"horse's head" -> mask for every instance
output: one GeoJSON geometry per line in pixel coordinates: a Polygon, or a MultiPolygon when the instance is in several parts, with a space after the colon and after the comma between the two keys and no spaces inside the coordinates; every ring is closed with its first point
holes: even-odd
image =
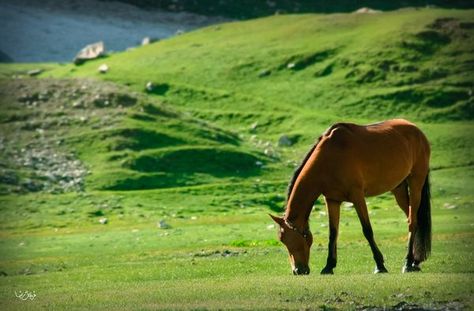
{"type": "Polygon", "coordinates": [[[275,222],[279,225],[278,238],[288,249],[291,267],[294,275],[309,274],[310,271],[309,266],[310,249],[313,241],[313,237],[307,225],[303,228],[298,228],[286,219],[270,215],[275,222]]]}

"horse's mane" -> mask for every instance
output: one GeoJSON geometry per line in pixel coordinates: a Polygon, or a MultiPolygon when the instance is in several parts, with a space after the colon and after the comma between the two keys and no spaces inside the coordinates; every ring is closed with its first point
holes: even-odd
{"type": "Polygon", "coordinates": [[[295,170],[293,175],[288,186],[287,198],[286,203],[286,209],[288,206],[288,202],[296,181],[303,168],[313,152],[321,141],[323,137],[328,135],[333,130],[339,127],[343,126],[347,126],[347,124],[343,123],[336,123],[330,127],[320,136],[316,142],[308,152],[305,156],[303,160],[297,169],[295,170]]]}
{"type": "Polygon", "coordinates": [[[310,157],[313,152],[321,140],[324,134],[320,136],[316,142],[308,152],[305,156],[303,160],[297,169],[295,170],[288,186],[287,198],[286,203],[288,203],[291,194],[294,187],[294,185],[301,171],[310,157]]]}

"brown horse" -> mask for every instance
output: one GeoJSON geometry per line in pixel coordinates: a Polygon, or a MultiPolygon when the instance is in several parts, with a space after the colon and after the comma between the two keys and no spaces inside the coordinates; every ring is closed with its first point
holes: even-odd
{"type": "Polygon", "coordinates": [[[402,119],[396,119],[365,126],[348,123],[338,123],[330,127],[319,139],[306,156],[290,182],[285,216],[282,218],[270,215],[280,226],[279,238],[288,249],[293,274],[309,274],[310,270],[308,264],[313,237],[310,231],[308,221],[314,202],[320,195],[324,195],[329,219],[329,241],[327,263],[320,274],[332,274],[337,262],[337,241],[340,212],[340,205],[344,201],[353,203],[362,226],[364,236],[368,240],[376,265],[375,273],[387,272],[382,254],[376,244],[369,218],[365,197],[378,195],[388,191],[393,193],[398,204],[408,218],[408,250],[403,272],[420,271],[419,263],[427,259],[431,249],[431,223],[429,181],[428,177],[429,169],[430,147],[427,138],[414,124],[402,119]]]}

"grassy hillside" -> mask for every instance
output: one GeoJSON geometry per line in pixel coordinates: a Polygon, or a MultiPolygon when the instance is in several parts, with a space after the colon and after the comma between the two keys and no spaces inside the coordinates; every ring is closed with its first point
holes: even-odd
{"type": "Polygon", "coordinates": [[[474,107],[472,92],[474,84],[474,10],[406,9],[378,14],[284,15],[214,26],[77,66],[52,64],[0,65],[1,148],[0,179],[0,304],[2,309],[204,309],[253,308],[313,309],[422,308],[460,310],[474,307],[471,268],[474,231],[473,201],[474,107]],[[406,220],[389,194],[367,199],[377,241],[385,256],[390,276],[372,276],[373,261],[353,208],[348,203],[342,208],[337,275],[325,278],[316,274],[325,262],[327,236],[327,216],[321,201],[317,202],[310,220],[315,239],[311,264],[314,273],[304,279],[290,276],[286,251],[275,238],[275,227],[266,213],[282,213],[286,185],[296,165],[322,131],[336,121],[367,123],[400,116],[416,122],[428,136],[432,146],[432,177],[434,238],[433,255],[424,265],[422,274],[400,275],[406,242],[406,220]],[[24,302],[15,297],[15,290],[36,291],[37,299],[24,302]],[[38,77],[28,77],[27,70],[41,67],[45,71],[38,77]],[[97,70],[104,62],[110,69],[105,75],[97,70]]]}
{"type": "Polygon", "coordinates": [[[281,110],[302,108],[322,115],[338,110],[346,116],[385,117],[400,115],[426,120],[471,119],[474,115],[469,91],[472,84],[473,61],[472,56],[472,11],[438,10],[423,9],[371,14],[287,15],[216,26],[157,43],[128,53],[123,53],[79,67],[68,66],[53,72],[53,76],[98,76],[97,66],[104,61],[112,68],[105,79],[128,84],[141,91],[148,80],[165,85],[160,94],[174,103],[201,109],[242,110],[244,105],[260,112],[277,108],[281,110]]]}

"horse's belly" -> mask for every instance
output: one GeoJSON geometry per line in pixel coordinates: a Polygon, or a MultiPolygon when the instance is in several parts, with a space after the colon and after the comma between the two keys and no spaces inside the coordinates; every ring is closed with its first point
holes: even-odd
{"type": "Polygon", "coordinates": [[[402,183],[406,178],[408,176],[409,172],[405,170],[402,170],[398,172],[393,172],[381,173],[380,176],[376,176],[372,175],[371,177],[366,179],[364,186],[364,190],[365,196],[372,196],[379,195],[392,190],[402,183]]]}

